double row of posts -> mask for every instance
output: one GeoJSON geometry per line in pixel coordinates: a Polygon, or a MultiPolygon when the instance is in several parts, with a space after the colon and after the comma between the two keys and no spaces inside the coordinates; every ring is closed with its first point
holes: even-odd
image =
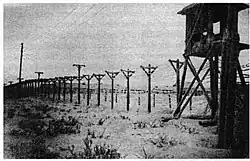
{"type": "MultiPolygon", "coordinates": [[[[99,102],[97,104],[99,107],[100,103],[100,83],[101,79],[105,76],[105,74],[101,74],[85,75],[81,76],[81,68],[86,66],[82,64],[73,64],[73,67],[77,67],[78,71],[78,77],[73,76],[57,77],[54,80],[53,78],[40,80],[40,75],[44,73],[42,72],[34,72],[38,75],[38,79],[33,82],[31,86],[29,86],[29,83],[28,83],[28,87],[34,87],[35,96],[36,95],[40,96],[40,92],[45,94],[45,95],[50,93],[51,89],[51,83],[52,81],[53,90],[53,94],[52,99],[55,100],[56,90],[55,90],[57,85],[56,84],[58,81],[58,100],[62,99],[61,98],[61,82],[63,82],[63,101],[65,101],[66,89],[66,81],[70,81],[70,102],[72,102],[73,92],[72,87],[72,83],[74,79],[78,80],[78,104],[80,104],[80,87],[81,81],[84,77],[86,79],[88,83],[87,94],[87,105],[89,105],[90,95],[90,80],[94,77],[97,79],[98,83],[97,101],[99,102]],[[47,86],[47,87],[48,88],[43,91],[43,87],[47,86]],[[35,87],[32,86],[35,82],[35,87]]],[[[148,111],[150,114],[151,110],[151,74],[158,68],[156,67],[152,67],[149,63],[148,67],[144,67],[142,65],[141,67],[148,77],[148,111]]],[[[124,75],[127,80],[127,111],[129,111],[130,98],[129,93],[130,89],[129,88],[129,79],[135,71],[129,70],[130,69],[125,70],[121,69],[121,71],[124,75]]],[[[114,85],[114,81],[115,77],[120,73],[118,72],[105,71],[110,78],[111,80],[111,87],[112,85],[111,94],[111,109],[113,109],[114,85]]],[[[23,43],[21,43],[21,50],[20,65],[19,76],[18,81],[19,79],[18,92],[19,90],[18,96],[21,97],[21,86],[23,83],[20,81],[24,78],[21,78],[22,69],[23,47],[23,43]]],[[[155,107],[155,94],[153,98],[154,100],[154,104],[153,104],[155,107]]],[[[31,81],[29,80],[24,83],[24,84],[31,81]]],[[[115,101],[117,102],[117,94],[116,97],[115,101]]]]}
{"type": "MultiPolygon", "coordinates": [[[[78,71],[78,76],[70,76],[58,77],[47,79],[41,79],[41,75],[45,73],[38,71],[34,73],[37,74],[37,80],[27,80],[23,82],[21,82],[22,78],[20,77],[18,78],[19,82],[19,88],[21,89],[21,84],[24,84],[24,87],[27,83],[27,88],[28,88],[32,89],[29,91],[33,91],[32,95],[38,96],[42,95],[50,97],[50,93],[52,93],[52,100],[54,101],[56,97],[56,93],[57,94],[57,98],[60,102],[61,98],[61,94],[62,82],[63,84],[63,101],[67,100],[66,99],[66,87],[67,81],[70,81],[70,101],[72,104],[73,98],[73,81],[76,80],[78,81],[78,104],[82,103],[81,102],[80,94],[81,92],[81,81],[84,77],[87,81],[87,107],[90,103],[90,80],[94,77],[97,79],[98,83],[97,99],[97,103],[98,107],[100,105],[101,81],[105,74],[81,75],[81,68],[86,66],[82,64],[73,64],[74,67],[77,67],[78,71]]],[[[157,68],[158,67],[154,67],[149,64],[148,66],[140,66],[146,74],[148,77],[148,111],[150,114],[151,110],[151,76],[157,68]]],[[[128,69],[127,70],[121,69],[121,71],[125,77],[127,81],[127,111],[129,111],[130,97],[130,81],[129,83],[130,78],[135,72],[135,71],[128,69]]],[[[105,71],[111,80],[111,109],[115,108],[114,107],[114,81],[115,77],[119,74],[119,72],[109,71],[105,71]]],[[[22,59],[23,45],[23,44],[21,44],[21,57],[22,59]]],[[[153,106],[155,106],[155,94],[153,97],[154,103],[153,101],[153,106]]],[[[117,102],[117,95],[116,93],[115,101],[117,102]]],[[[10,84],[12,83],[10,80],[10,84]]],[[[20,94],[19,92],[19,96],[21,96],[20,94]]],[[[21,69],[21,65],[20,68],[21,69]]]]}
{"type": "MultiPolygon", "coordinates": [[[[38,76],[38,78],[33,80],[26,80],[21,82],[23,91],[24,92],[21,92],[26,94],[21,96],[23,97],[28,96],[43,96],[51,98],[54,102],[56,99],[59,101],[61,100],[66,101],[67,81],[69,81],[69,85],[70,101],[72,104],[73,92],[73,82],[74,80],[78,80],[76,76],[70,76],[58,77],[47,79],[40,78],[43,73],[44,72],[35,72],[38,76]]],[[[90,101],[90,81],[94,76],[98,81],[97,100],[97,104],[99,107],[100,103],[101,85],[101,81],[105,74],[94,74],[92,75],[85,75],[81,76],[87,80],[88,80],[87,87],[87,105],[89,105],[90,101]]],[[[123,73],[127,80],[127,88],[126,92],[127,100],[127,111],[129,111],[130,97],[130,85],[129,78],[136,72],[128,69],[126,70],[121,69],[122,73],[123,73]]],[[[114,108],[114,102],[118,103],[117,102],[117,92],[114,100],[113,96],[114,98],[114,80],[116,76],[117,76],[119,72],[111,72],[111,73],[107,71],[109,76],[110,76],[112,82],[111,98],[112,99],[111,103],[111,107],[114,108]]],[[[153,107],[155,107],[155,94],[154,92],[153,99],[153,107]]],[[[140,95],[139,93],[138,100],[138,105],[140,105],[140,95]]],[[[105,96],[107,102],[107,94],[103,95],[105,96]]],[[[148,108],[150,113],[152,108],[148,108]]],[[[12,84],[12,81],[10,81],[10,84],[12,84]]],[[[171,100],[169,102],[171,105],[171,100]]],[[[150,104],[150,100],[149,102],[149,106],[150,104]]],[[[150,86],[149,89],[151,88],[150,86]]]]}

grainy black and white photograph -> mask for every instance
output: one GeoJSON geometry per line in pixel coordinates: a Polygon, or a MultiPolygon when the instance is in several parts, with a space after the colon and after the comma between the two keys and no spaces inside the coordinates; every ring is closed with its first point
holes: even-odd
{"type": "Polygon", "coordinates": [[[106,3],[25,3],[3,3],[3,79],[2,83],[3,91],[3,159],[197,159],[242,158],[249,159],[249,4],[242,3],[106,3]]]}

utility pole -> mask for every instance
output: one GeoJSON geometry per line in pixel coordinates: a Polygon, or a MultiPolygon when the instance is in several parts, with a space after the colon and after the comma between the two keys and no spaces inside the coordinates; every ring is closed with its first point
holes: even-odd
{"type": "Polygon", "coordinates": [[[83,75],[83,76],[87,81],[88,82],[87,85],[88,83],[87,87],[88,85],[87,90],[87,107],[89,105],[90,95],[90,81],[93,77],[93,75],[83,75]]]}
{"type": "Polygon", "coordinates": [[[39,88],[40,75],[45,73],[42,72],[36,72],[34,73],[38,75],[38,81],[37,90],[39,96],[39,90],[40,86],[39,88]]]}
{"type": "Polygon", "coordinates": [[[100,106],[100,92],[101,94],[100,90],[101,80],[105,75],[106,74],[93,74],[93,76],[97,79],[98,83],[98,89],[97,98],[98,102],[97,105],[100,106]]]}
{"type": "Polygon", "coordinates": [[[157,67],[150,66],[152,65],[150,63],[147,67],[141,66],[140,66],[144,72],[145,72],[148,77],[148,112],[151,113],[151,73],[152,75],[157,68],[159,67],[155,66],[157,67]]]}
{"type": "Polygon", "coordinates": [[[129,78],[136,72],[128,69],[126,70],[121,69],[122,73],[123,73],[127,80],[127,111],[129,111],[130,98],[129,89],[130,91],[129,86],[129,78]]]}
{"type": "Polygon", "coordinates": [[[18,76],[17,80],[19,81],[19,84],[23,83],[20,81],[24,80],[24,78],[20,78],[18,76]]]}
{"type": "Polygon", "coordinates": [[[114,87],[114,79],[119,73],[120,72],[115,72],[105,71],[109,77],[110,77],[112,86],[111,97],[111,109],[113,109],[113,101],[114,87]]]}
{"type": "Polygon", "coordinates": [[[82,82],[80,82],[82,78],[81,79],[80,73],[81,67],[85,67],[85,65],[77,64],[73,64],[73,66],[77,67],[78,71],[78,79],[77,77],[78,81],[78,104],[80,104],[80,83],[82,82]]]}
{"type": "Polygon", "coordinates": [[[19,76],[18,80],[19,78],[19,83],[21,83],[22,77],[21,79],[22,69],[22,65],[23,51],[23,43],[21,43],[21,50],[20,63],[19,76]]]}
{"type": "Polygon", "coordinates": [[[181,96],[182,94],[180,90],[180,70],[184,63],[185,62],[180,62],[179,59],[175,60],[170,60],[169,58],[169,61],[174,70],[176,74],[176,84],[177,100],[177,107],[180,101],[181,96]],[[176,63],[176,67],[175,67],[173,63],[176,63]]]}
{"type": "Polygon", "coordinates": [[[22,67],[23,52],[23,43],[21,43],[21,50],[20,63],[19,76],[18,81],[19,79],[18,92],[18,97],[22,96],[21,95],[21,87],[22,89],[21,85],[22,87],[21,83],[22,77],[21,79],[22,67]]]}

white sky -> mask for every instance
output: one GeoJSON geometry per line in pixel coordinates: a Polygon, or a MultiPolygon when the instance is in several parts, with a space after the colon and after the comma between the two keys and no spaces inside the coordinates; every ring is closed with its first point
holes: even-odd
{"type": "MultiPolygon", "coordinates": [[[[131,78],[131,86],[142,86],[147,85],[147,78],[144,72],[140,69],[140,65],[146,66],[150,63],[154,66],[159,66],[152,78],[153,85],[172,85],[175,81],[175,75],[173,70],[168,61],[170,59],[178,59],[183,60],[182,55],[184,49],[185,21],[185,17],[176,13],[189,4],[115,4],[97,3],[95,4],[4,4],[4,18],[3,22],[4,28],[4,82],[17,79],[19,71],[20,47],[20,42],[24,43],[23,69],[22,76],[26,79],[36,78],[35,71],[45,71],[43,77],[49,78],[58,76],[73,75],[77,74],[76,68],[71,66],[74,63],[86,64],[85,68],[81,70],[83,74],[102,73],[106,70],[117,71],[129,68],[137,71],[131,78]]],[[[249,43],[249,10],[244,10],[239,13],[239,31],[242,42],[249,43]]],[[[240,60],[242,64],[246,64],[249,60],[249,56],[248,51],[241,53],[240,60]]],[[[122,85],[126,83],[125,77],[120,73],[115,81],[122,85]]],[[[102,83],[110,83],[110,79],[106,76],[102,83]]],[[[203,59],[196,59],[194,64],[199,64],[203,59]]]]}

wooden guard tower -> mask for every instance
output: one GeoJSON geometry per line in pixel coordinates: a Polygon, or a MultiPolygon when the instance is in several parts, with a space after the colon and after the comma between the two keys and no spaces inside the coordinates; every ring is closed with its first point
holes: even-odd
{"type": "Polygon", "coordinates": [[[199,84],[195,87],[195,91],[200,87],[204,92],[209,105],[211,109],[211,118],[215,118],[217,112],[219,107],[219,147],[224,148],[233,148],[233,128],[234,112],[236,97],[236,92],[237,84],[236,86],[237,71],[241,81],[241,86],[246,86],[238,58],[241,50],[249,49],[249,44],[240,43],[240,37],[238,33],[238,12],[239,12],[250,7],[246,4],[218,4],[220,3],[212,4],[207,3],[205,4],[192,4],[187,6],[177,13],[186,16],[186,34],[185,43],[186,47],[183,55],[185,59],[183,73],[181,81],[180,94],[180,101],[174,113],[174,117],[179,118],[193,94],[190,91],[196,80],[199,84]],[[182,95],[186,74],[187,68],[188,66],[194,77],[187,91],[182,95]],[[210,73],[210,87],[211,95],[209,96],[204,87],[202,82],[208,73],[210,73]],[[198,70],[195,69],[190,57],[200,57],[203,61],[198,70]],[[199,75],[207,61],[209,61],[209,68],[205,73],[201,79],[200,79],[199,75]],[[213,30],[214,24],[219,22],[219,33],[215,34],[213,30]],[[221,57],[220,82],[218,81],[219,77],[218,73],[219,71],[219,57],[221,57]],[[189,93],[191,94],[187,100],[189,93]],[[220,101],[218,96],[220,93],[220,101]]]}

